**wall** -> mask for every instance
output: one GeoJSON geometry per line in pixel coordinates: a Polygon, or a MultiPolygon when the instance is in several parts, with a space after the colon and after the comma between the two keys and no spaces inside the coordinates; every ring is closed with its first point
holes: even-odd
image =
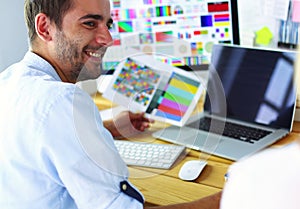
{"type": "Polygon", "coordinates": [[[255,35],[255,32],[261,29],[265,26],[267,26],[273,34],[273,39],[270,44],[270,47],[275,47],[277,46],[278,32],[278,20],[275,19],[271,17],[265,15],[262,7],[263,3],[263,0],[238,0],[239,20],[241,43],[243,45],[252,45],[254,44],[253,40],[255,35]]]}
{"type": "MultiPolygon", "coordinates": [[[[0,38],[0,72],[10,65],[20,60],[28,49],[27,38],[27,30],[24,22],[23,7],[23,1],[17,0],[6,0],[1,2],[0,13],[0,25],[1,29],[0,38]]],[[[277,30],[278,24],[276,20],[268,17],[263,14],[262,5],[263,0],[238,0],[239,10],[239,17],[241,41],[242,45],[253,45],[254,32],[266,26],[271,30],[274,36],[271,46],[275,47],[277,42],[277,30]]],[[[96,84],[90,81],[82,83],[82,87],[89,93],[94,93],[96,84]]],[[[298,111],[296,119],[300,121],[300,111],[298,111]]]]}
{"type": "MultiPolygon", "coordinates": [[[[23,7],[23,1],[17,0],[10,0],[8,1],[3,1],[0,8],[0,23],[1,28],[0,39],[0,72],[10,65],[20,60],[24,55],[28,48],[27,39],[27,30],[24,22],[23,7]]],[[[258,30],[264,26],[268,26],[276,34],[276,21],[270,18],[266,18],[263,14],[261,7],[262,0],[238,0],[239,10],[240,29],[241,39],[241,43],[244,45],[252,45],[254,36],[253,37],[254,32],[258,30]]],[[[97,89],[95,81],[88,81],[78,84],[89,93],[94,93],[97,89]]]]}
{"type": "Polygon", "coordinates": [[[1,2],[0,13],[0,24],[1,28],[0,39],[0,72],[8,66],[13,63],[20,60],[28,49],[27,38],[27,32],[24,21],[23,14],[23,1],[17,0],[10,0],[8,1],[6,0],[1,2]]]}
{"type": "MultiPolygon", "coordinates": [[[[2,1],[0,9],[0,23],[1,28],[0,39],[0,72],[4,69],[11,64],[20,60],[28,49],[27,38],[27,33],[24,21],[23,14],[23,1],[17,0],[10,0],[8,1],[2,1]]],[[[239,8],[240,29],[241,33],[241,43],[245,45],[249,45],[253,36],[253,32],[258,30],[264,26],[268,26],[276,37],[276,31],[277,23],[274,19],[264,16],[261,8],[262,0],[238,0],[239,8]]]]}

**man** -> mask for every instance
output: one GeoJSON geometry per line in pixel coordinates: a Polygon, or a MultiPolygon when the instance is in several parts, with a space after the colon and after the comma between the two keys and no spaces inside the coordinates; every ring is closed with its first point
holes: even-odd
{"type": "MultiPolygon", "coordinates": [[[[25,17],[29,35],[30,49],[22,60],[1,73],[0,78],[0,95],[2,99],[0,111],[0,208],[11,209],[76,209],[121,208],[128,209],[143,208],[144,197],[128,181],[128,169],[120,157],[114,144],[112,136],[117,136],[145,130],[151,121],[144,118],[142,114],[123,113],[114,120],[103,123],[99,115],[97,108],[89,96],[74,85],[78,81],[97,78],[100,74],[100,64],[106,49],[113,42],[109,30],[111,23],[109,0],[25,0],[25,17]]],[[[194,202],[162,207],[158,208],[218,208],[220,193],[194,202]]]]}

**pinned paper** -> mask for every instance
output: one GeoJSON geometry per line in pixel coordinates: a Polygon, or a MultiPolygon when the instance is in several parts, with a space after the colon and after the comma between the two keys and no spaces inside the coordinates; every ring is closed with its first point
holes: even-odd
{"type": "Polygon", "coordinates": [[[263,27],[263,28],[257,31],[256,30],[256,35],[255,42],[257,45],[261,45],[268,46],[270,43],[273,37],[273,35],[269,28],[267,27],[263,27]]]}
{"type": "Polygon", "coordinates": [[[277,19],[279,19],[286,20],[288,15],[289,3],[291,1],[287,0],[263,0],[263,11],[265,15],[273,17],[277,19]]]}
{"type": "Polygon", "coordinates": [[[300,22],[300,0],[293,0],[292,5],[292,21],[296,22],[300,22]]]}

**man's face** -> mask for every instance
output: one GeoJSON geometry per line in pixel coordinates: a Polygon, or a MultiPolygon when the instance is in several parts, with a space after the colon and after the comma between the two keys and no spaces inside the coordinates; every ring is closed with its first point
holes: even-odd
{"type": "Polygon", "coordinates": [[[110,6],[108,0],[74,0],[74,5],[72,9],[66,13],[63,19],[62,28],[61,30],[57,30],[54,37],[54,49],[53,49],[56,62],[56,68],[64,74],[67,81],[74,83],[81,80],[94,79],[100,76],[101,70],[101,62],[107,47],[112,44],[112,38],[108,29],[108,27],[112,22],[110,14],[110,6]]]}

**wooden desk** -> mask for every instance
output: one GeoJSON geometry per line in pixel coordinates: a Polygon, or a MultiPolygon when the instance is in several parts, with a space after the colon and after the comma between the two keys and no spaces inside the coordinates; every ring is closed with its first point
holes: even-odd
{"type": "MultiPolygon", "coordinates": [[[[178,160],[173,167],[169,170],[150,169],[146,168],[129,167],[130,175],[130,181],[144,194],[147,205],[165,205],[186,202],[195,200],[215,193],[221,191],[225,183],[224,176],[228,168],[234,161],[215,156],[210,156],[208,159],[208,163],[197,180],[190,182],[186,182],[179,179],[178,174],[180,168],[185,161],[198,158],[201,152],[188,149],[186,155],[183,159],[178,160]]],[[[160,140],[154,139],[151,135],[151,133],[161,128],[163,124],[157,121],[151,128],[141,135],[129,140],[145,141],[159,143],[167,143],[160,140]]],[[[293,132],[273,145],[271,146],[281,146],[292,142],[300,138],[300,123],[295,121],[293,132]]],[[[115,106],[115,104],[111,104],[111,102],[103,98],[97,93],[93,98],[100,110],[110,108],[115,106]]]]}

